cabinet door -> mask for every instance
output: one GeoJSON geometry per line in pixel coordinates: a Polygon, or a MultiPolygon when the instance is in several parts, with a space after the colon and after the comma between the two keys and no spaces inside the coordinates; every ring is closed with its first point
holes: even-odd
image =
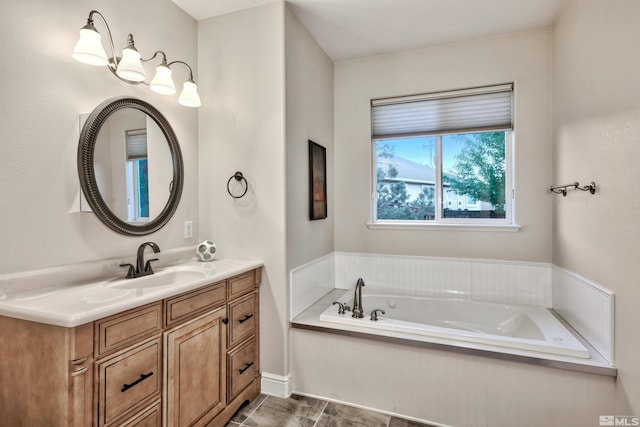
{"type": "Polygon", "coordinates": [[[225,353],[226,337],[226,327],[223,323],[226,313],[226,308],[222,307],[165,332],[165,402],[165,426],[180,426],[205,425],[225,408],[226,370],[226,357],[225,353]]]}

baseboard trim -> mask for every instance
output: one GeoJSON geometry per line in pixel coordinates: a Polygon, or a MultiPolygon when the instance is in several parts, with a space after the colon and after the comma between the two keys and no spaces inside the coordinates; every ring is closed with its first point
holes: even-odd
{"type": "Polygon", "coordinates": [[[289,374],[285,376],[263,372],[261,382],[261,393],[282,398],[288,398],[291,394],[291,375],[289,374]]]}

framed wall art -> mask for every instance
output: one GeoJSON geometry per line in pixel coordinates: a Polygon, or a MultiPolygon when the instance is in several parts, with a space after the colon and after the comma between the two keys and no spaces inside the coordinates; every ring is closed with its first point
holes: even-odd
{"type": "Polygon", "coordinates": [[[309,190],[310,212],[310,220],[327,219],[327,198],[326,159],[326,148],[310,140],[309,141],[309,190]]]}

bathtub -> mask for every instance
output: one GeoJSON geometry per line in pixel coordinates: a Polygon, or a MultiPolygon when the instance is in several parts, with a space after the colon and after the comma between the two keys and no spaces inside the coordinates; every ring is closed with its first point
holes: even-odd
{"type": "MultiPolygon", "coordinates": [[[[542,307],[511,305],[455,299],[413,297],[363,293],[362,302],[365,318],[352,318],[351,310],[339,315],[337,304],[329,306],[320,316],[320,321],[409,334],[442,339],[488,345],[586,359],[591,358],[588,350],[550,311],[542,307]],[[379,312],[377,321],[370,320],[370,312],[375,309],[383,309],[385,314],[379,312]]],[[[353,289],[344,293],[338,300],[353,308],[353,289]]]]}

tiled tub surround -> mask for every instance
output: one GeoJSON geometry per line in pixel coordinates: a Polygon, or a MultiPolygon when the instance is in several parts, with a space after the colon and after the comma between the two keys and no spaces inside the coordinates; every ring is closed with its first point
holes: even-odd
{"type": "MultiPolygon", "coordinates": [[[[556,312],[570,313],[585,324],[573,325],[586,337],[594,325],[606,324],[605,331],[612,331],[613,296],[610,292],[548,264],[335,253],[330,254],[291,272],[291,311],[293,328],[290,337],[291,388],[296,393],[367,408],[439,426],[482,427],[517,425],[521,427],[597,425],[599,415],[614,412],[615,367],[591,348],[595,357],[583,360],[588,369],[572,369],[576,358],[556,356],[546,360],[526,352],[498,353],[492,348],[430,339],[428,343],[417,341],[414,336],[380,331],[373,336],[357,328],[326,330],[333,333],[319,333],[328,326],[319,322],[320,314],[361,276],[365,281],[364,294],[377,292],[388,287],[400,288],[408,294],[537,305],[556,308],[556,312]],[[571,293],[561,294],[558,286],[571,293]],[[320,301],[313,297],[324,294],[320,301]]],[[[612,336],[605,333],[601,342],[592,342],[603,355],[611,354],[612,336]]]]}
{"type": "Polygon", "coordinates": [[[614,330],[614,297],[610,291],[573,273],[558,267],[553,267],[552,291],[553,309],[559,314],[575,329],[604,357],[613,364],[614,358],[614,348],[613,344],[614,330]]]}
{"type": "Polygon", "coordinates": [[[423,297],[450,298],[552,308],[563,317],[566,322],[588,341],[590,345],[612,365],[613,331],[613,294],[600,286],[588,282],[566,271],[549,264],[483,260],[455,259],[368,254],[333,253],[291,271],[291,321],[333,289],[351,289],[358,277],[362,277],[366,284],[363,293],[379,293],[423,297]]]}

